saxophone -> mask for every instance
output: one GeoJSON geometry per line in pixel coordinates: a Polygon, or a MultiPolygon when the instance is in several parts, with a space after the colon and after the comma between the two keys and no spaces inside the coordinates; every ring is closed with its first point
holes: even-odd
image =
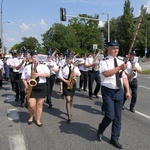
{"type": "Polygon", "coordinates": [[[74,86],[77,81],[76,77],[74,75],[74,70],[77,65],[78,67],[78,65],[80,61],[78,61],[78,60],[73,63],[73,68],[72,69],[68,80],[70,81],[70,85],[67,86],[67,89],[71,90],[71,88],[72,90],[74,86]]]}
{"type": "Polygon", "coordinates": [[[38,63],[39,62],[35,62],[34,65],[33,69],[32,69],[30,78],[28,86],[28,89],[26,91],[25,96],[27,99],[30,98],[30,97],[33,87],[37,85],[37,81],[35,80],[35,76],[34,75],[36,72],[37,67],[38,63]]]}

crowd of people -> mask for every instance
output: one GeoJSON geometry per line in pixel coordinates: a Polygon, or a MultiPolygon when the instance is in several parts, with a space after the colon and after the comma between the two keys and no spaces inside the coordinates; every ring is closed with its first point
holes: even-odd
{"type": "Polygon", "coordinates": [[[52,98],[53,87],[55,82],[59,83],[60,87],[60,93],[62,97],[66,99],[66,105],[67,121],[70,125],[72,119],[72,115],[71,111],[73,103],[73,99],[77,88],[77,77],[79,77],[79,91],[83,90],[87,92],[90,100],[93,100],[93,97],[99,98],[99,93],[101,89],[103,105],[102,106],[102,110],[104,113],[104,117],[98,126],[97,135],[98,140],[101,141],[103,138],[103,134],[106,128],[112,123],[112,126],[110,144],[111,144],[119,149],[123,148],[119,142],[119,138],[121,129],[121,116],[124,105],[126,100],[131,98],[130,111],[134,113],[137,99],[137,91],[138,85],[137,74],[141,73],[142,69],[139,64],[140,63],[134,61],[134,56],[137,56],[135,51],[130,52],[128,57],[129,61],[126,63],[122,60],[117,57],[119,52],[119,46],[118,42],[114,41],[107,42],[107,56],[105,57],[98,51],[94,49],[90,50],[90,54],[88,57],[84,52],[80,59],[74,57],[73,53],[67,49],[64,53],[57,54],[55,58],[51,49],[46,52],[47,60],[40,62],[38,60],[38,55],[37,51],[19,50],[15,52],[11,52],[11,57],[0,60],[0,89],[3,85],[3,78],[5,75],[5,80],[10,81],[12,89],[15,93],[15,101],[20,101],[22,107],[27,106],[29,113],[29,118],[27,122],[30,126],[36,119],[36,126],[42,127],[43,125],[41,121],[42,112],[44,100],[48,104],[50,109],[53,107],[52,98]]]}

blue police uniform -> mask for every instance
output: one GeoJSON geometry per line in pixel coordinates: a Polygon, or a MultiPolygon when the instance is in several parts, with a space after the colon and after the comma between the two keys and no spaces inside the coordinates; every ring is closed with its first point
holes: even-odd
{"type": "MultiPolygon", "coordinates": [[[[123,78],[127,78],[126,77],[125,73],[122,74],[122,78],[118,79],[120,82],[120,87],[119,85],[118,87],[116,74],[120,72],[118,72],[111,76],[107,77],[103,74],[105,71],[113,69],[116,67],[115,64],[115,59],[117,62],[118,66],[119,66],[124,63],[124,62],[116,57],[115,58],[112,56],[108,55],[105,59],[100,62],[100,66],[101,84],[101,90],[103,101],[103,105],[105,113],[105,115],[100,124],[99,125],[97,135],[98,139],[101,140],[102,136],[102,135],[105,130],[109,125],[112,122],[111,138],[110,143],[116,147],[120,149],[122,149],[122,146],[118,141],[120,135],[121,127],[121,114],[124,98],[123,79],[123,78]]],[[[110,42],[109,41],[108,46],[113,46],[117,48],[118,50],[119,46],[117,42],[110,42]]]]}

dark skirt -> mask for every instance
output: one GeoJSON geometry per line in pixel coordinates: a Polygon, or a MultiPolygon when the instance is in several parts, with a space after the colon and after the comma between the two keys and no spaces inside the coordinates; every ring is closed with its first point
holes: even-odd
{"type": "Polygon", "coordinates": [[[45,98],[47,94],[47,87],[46,83],[38,83],[34,88],[33,86],[32,92],[30,98],[45,98]]]}
{"type": "Polygon", "coordinates": [[[67,85],[64,81],[63,83],[63,92],[64,96],[74,96],[76,88],[76,84],[73,85],[75,86],[71,89],[67,89],[67,85]]]}

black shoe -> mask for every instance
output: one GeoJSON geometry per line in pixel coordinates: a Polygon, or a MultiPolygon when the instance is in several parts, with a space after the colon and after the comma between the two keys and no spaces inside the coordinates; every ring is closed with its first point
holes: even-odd
{"type": "Polygon", "coordinates": [[[64,95],[63,94],[61,95],[62,99],[64,99],[64,95]]]}
{"type": "Polygon", "coordinates": [[[53,105],[51,104],[49,104],[49,108],[51,109],[53,105]]]}
{"type": "Polygon", "coordinates": [[[93,97],[91,96],[89,96],[89,99],[93,100],[93,97]]]}
{"type": "Polygon", "coordinates": [[[122,109],[123,111],[125,108],[125,106],[123,106],[122,109]]]}
{"type": "Polygon", "coordinates": [[[98,98],[100,97],[96,94],[93,95],[97,98],[98,98]]]}
{"type": "Polygon", "coordinates": [[[116,140],[111,139],[110,141],[110,145],[111,144],[114,146],[119,149],[123,149],[122,145],[117,141],[119,140],[114,141],[116,140]]]}
{"type": "Polygon", "coordinates": [[[69,119],[67,121],[69,125],[71,123],[71,119],[69,119]]]}
{"type": "Polygon", "coordinates": [[[32,121],[27,120],[29,121],[27,122],[29,126],[30,125],[34,122],[34,116],[32,121]]]}
{"type": "Polygon", "coordinates": [[[130,111],[133,113],[135,113],[135,111],[134,107],[129,109],[131,110],[130,111]]]}
{"type": "Polygon", "coordinates": [[[86,89],[84,89],[84,91],[89,91],[86,89]]]}
{"type": "Polygon", "coordinates": [[[20,100],[17,98],[14,100],[17,102],[20,100]]]}
{"type": "Polygon", "coordinates": [[[97,139],[98,141],[102,141],[102,137],[104,135],[98,132],[97,133],[97,139]]]}
{"type": "Polygon", "coordinates": [[[22,108],[26,106],[25,105],[24,103],[21,103],[21,106],[22,108]]]}
{"type": "Polygon", "coordinates": [[[38,127],[42,127],[44,125],[41,123],[42,124],[38,124],[36,121],[36,124],[38,127]]]}

